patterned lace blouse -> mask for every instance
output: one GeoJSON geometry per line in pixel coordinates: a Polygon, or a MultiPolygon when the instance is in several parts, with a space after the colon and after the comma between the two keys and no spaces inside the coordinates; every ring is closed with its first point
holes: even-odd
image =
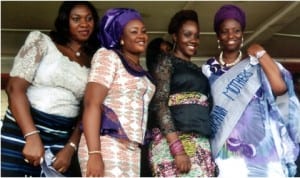
{"type": "Polygon", "coordinates": [[[79,110],[79,105],[83,97],[88,76],[89,69],[84,66],[82,66],[76,62],[72,61],[66,56],[63,55],[56,47],[53,41],[46,35],[38,31],[33,31],[28,36],[24,44],[19,51],[14,61],[10,76],[23,78],[24,79],[31,83],[31,84],[27,91],[27,96],[32,107],[41,111],[52,114],[68,117],[77,117],[79,110]]]}

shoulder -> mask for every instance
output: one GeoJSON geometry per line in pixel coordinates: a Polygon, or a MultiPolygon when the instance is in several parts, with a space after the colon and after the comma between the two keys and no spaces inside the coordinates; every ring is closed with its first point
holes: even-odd
{"type": "Polygon", "coordinates": [[[218,66],[219,66],[219,65],[215,57],[212,57],[210,58],[203,64],[201,68],[202,68],[202,73],[207,77],[211,76],[212,72],[213,74],[212,70],[212,67],[214,68],[216,68],[212,66],[216,66],[214,65],[218,66]]]}
{"type": "Polygon", "coordinates": [[[118,56],[115,51],[111,50],[112,49],[107,49],[103,47],[99,48],[95,54],[103,56],[114,57],[118,57],[118,56]]]}
{"type": "Polygon", "coordinates": [[[36,31],[31,31],[27,37],[26,41],[31,40],[31,41],[44,40],[51,40],[49,36],[45,34],[40,31],[34,30],[36,31]]]}
{"type": "Polygon", "coordinates": [[[53,42],[49,36],[39,31],[31,31],[28,35],[25,41],[25,45],[34,46],[38,47],[39,48],[43,48],[47,46],[47,44],[52,43],[53,43],[53,42]]]}
{"type": "Polygon", "coordinates": [[[169,54],[162,54],[158,55],[158,63],[157,61],[158,65],[167,66],[172,66],[172,60],[173,56],[169,54]]]}
{"type": "Polygon", "coordinates": [[[119,57],[114,50],[103,48],[105,47],[100,47],[102,48],[99,48],[96,52],[93,57],[93,60],[92,61],[96,62],[96,61],[98,62],[103,61],[107,61],[111,63],[121,62],[119,58],[119,57]]]}

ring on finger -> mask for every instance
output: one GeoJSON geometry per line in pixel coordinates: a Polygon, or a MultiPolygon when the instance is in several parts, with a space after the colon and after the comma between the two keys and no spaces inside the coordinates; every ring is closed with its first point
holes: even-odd
{"type": "Polygon", "coordinates": [[[24,161],[27,163],[29,163],[29,160],[25,158],[24,157],[24,161]]]}

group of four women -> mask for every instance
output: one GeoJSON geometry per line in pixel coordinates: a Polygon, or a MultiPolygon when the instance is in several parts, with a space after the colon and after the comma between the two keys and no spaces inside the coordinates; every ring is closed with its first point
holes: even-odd
{"type": "Polygon", "coordinates": [[[107,10],[97,26],[98,16],[94,7],[88,2],[63,2],[55,23],[56,30],[51,32],[49,36],[37,31],[31,32],[15,58],[7,89],[9,107],[4,118],[1,133],[1,176],[79,176],[140,177],[141,148],[150,134],[149,159],[153,176],[163,177],[167,176],[228,177],[247,177],[251,176],[278,177],[294,176],[296,172],[295,160],[298,154],[298,144],[300,140],[299,102],[294,93],[290,74],[279,64],[258,44],[251,45],[244,54],[241,50],[243,43],[243,34],[246,25],[245,14],[239,7],[232,5],[222,6],[215,15],[214,26],[220,51],[219,55],[210,59],[200,68],[191,62],[191,58],[196,54],[199,43],[199,24],[197,14],[194,10],[181,10],[172,17],[168,29],[173,41],[173,49],[170,54],[160,53],[152,63],[148,73],[140,66],[140,55],[146,51],[148,39],[146,28],[141,16],[135,9],[115,8],[107,10]],[[147,118],[150,122],[152,127],[147,129],[147,118]]]}

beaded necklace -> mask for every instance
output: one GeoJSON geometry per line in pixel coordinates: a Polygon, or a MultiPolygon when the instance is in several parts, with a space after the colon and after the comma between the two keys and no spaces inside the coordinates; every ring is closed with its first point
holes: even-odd
{"type": "Polygon", "coordinates": [[[229,67],[236,65],[241,59],[242,57],[242,53],[240,50],[239,53],[238,57],[235,59],[236,60],[231,63],[228,63],[228,64],[224,62],[223,57],[223,52],[222,50],[219,56],[219,61],[222,66],[229,67]]]}

